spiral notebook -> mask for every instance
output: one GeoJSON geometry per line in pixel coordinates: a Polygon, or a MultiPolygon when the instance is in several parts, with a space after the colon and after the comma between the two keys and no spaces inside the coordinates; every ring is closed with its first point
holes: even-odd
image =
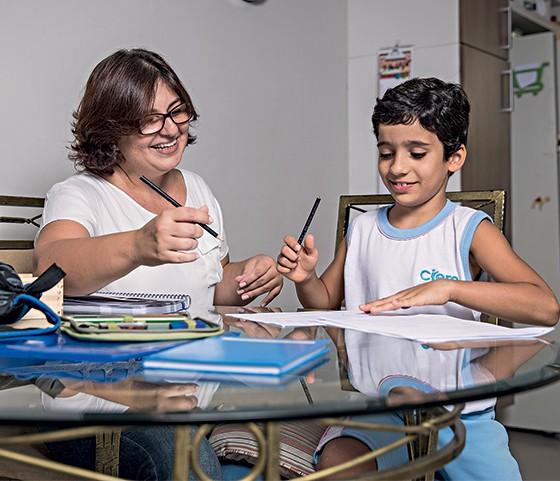
{"type": "Polygon", "coordinates": [[[63,313],[68,315],[81,314],[108,315],[146,315],[169,314],[187,311],[190,305],[190,296],[186,294],[162,293],[135,293],[102,291],[88,296],[65,296],[63,302],[63,313]]]}

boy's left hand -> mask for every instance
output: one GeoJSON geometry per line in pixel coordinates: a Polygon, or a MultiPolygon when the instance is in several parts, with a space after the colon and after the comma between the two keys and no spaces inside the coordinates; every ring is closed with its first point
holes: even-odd
{"type": "Polygon", "coordinates": [[[271,257],[264,255],[257,255],[247,260],[243,268],[243,272],[234,279],[238,284],[237,294],[240,295],[243,301],[247,301],[267,292],[268,294],[259,305],[265,306],[273,300],[278,295],[282,288],[283,284],[283,279],[276,269],[276,263],[271,257]]]}
{"type": "Polygon", "coordinates": [[[451,300],[453,281],[440,279],[435,281],[427,282],[399,292],[393,295],[358,306],[362,311],[373,314],[418,306],[433,305],[441,305],[445,304],[451,300]]]}

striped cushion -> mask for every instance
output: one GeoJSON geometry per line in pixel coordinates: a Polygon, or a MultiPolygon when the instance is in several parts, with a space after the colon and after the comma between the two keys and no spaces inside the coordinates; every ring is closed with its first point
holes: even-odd
{"type": "MultiPolygon", "coordinates": [[[[292,478],[298,476],[303,476],[314,472],[313,454],[325,428],[317,423],[303,421],[295,423],[283,423],[280,432],[280,473],[283,478],[292,478]]],[[[210,443],[218,457],[233,461],[244,461],[250,464],[254,464],[259,456],[257,443],[251,432],[242,424],[227,424],[217,426],[213,431],[209,439],[210,443]]],[[[263,424],[259,424],[260,429],[264,432],[263,424]]]]}

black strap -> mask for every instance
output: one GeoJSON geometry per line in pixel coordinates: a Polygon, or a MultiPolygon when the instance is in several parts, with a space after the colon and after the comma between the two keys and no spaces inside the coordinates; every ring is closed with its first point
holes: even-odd
{"type": "Polygon", "coordinates": [[[38,298],[40,294],[52,288],[65,276],[65,272],[59,267],[55,264],[52,264],[49,268],[40,275],[36,280],[29,284],[24,287],[24,292],[28,294],[38,298]]]}
{"type": "Polygon", "coordinates": [[[0,324],[9,324],[15,322],[25,315],[32,306],[29,302],[16,302],[19,295],[24,299],[26,294],[32,297],[27,300],[39,299],[42,293],[54,287],[65,275],[64,271],[55,264],[52,265],[33,282],[31,284],[24,286],[15,269],[11,266],[4,263],[0,263],[0,324]]]}

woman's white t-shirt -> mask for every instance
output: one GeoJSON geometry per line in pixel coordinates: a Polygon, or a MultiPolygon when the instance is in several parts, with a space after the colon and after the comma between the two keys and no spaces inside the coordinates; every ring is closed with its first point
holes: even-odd
{"type": "MultiPolygon", "coordinates": [[[[188,294],[191,298],[191,312],[203,312],[213,304],[215,286],[224,277],[221,261],[228,253],[222,214],[219,204],[206,183],[200,176],[192,172],[180,169],[185,181],[187,194],[185,206],[197,208],[207,204],[213,223],[209,226],[219,233],[224,240],[220,243],[205,231],[199,242],[199,258],[193,262],[178,264],[166,264],[158,266],[141,266],[104,287],[101,291],[111,291],[135,293],[175,293],[188,294]]],[[[99,176],[83,171],[53,186],[47,194],[42,220],[42,227],[56,220],[72,220],[82,225],[92,237],[139,229],[156,216],[145,209],[123,191],[99,176]]]]}

